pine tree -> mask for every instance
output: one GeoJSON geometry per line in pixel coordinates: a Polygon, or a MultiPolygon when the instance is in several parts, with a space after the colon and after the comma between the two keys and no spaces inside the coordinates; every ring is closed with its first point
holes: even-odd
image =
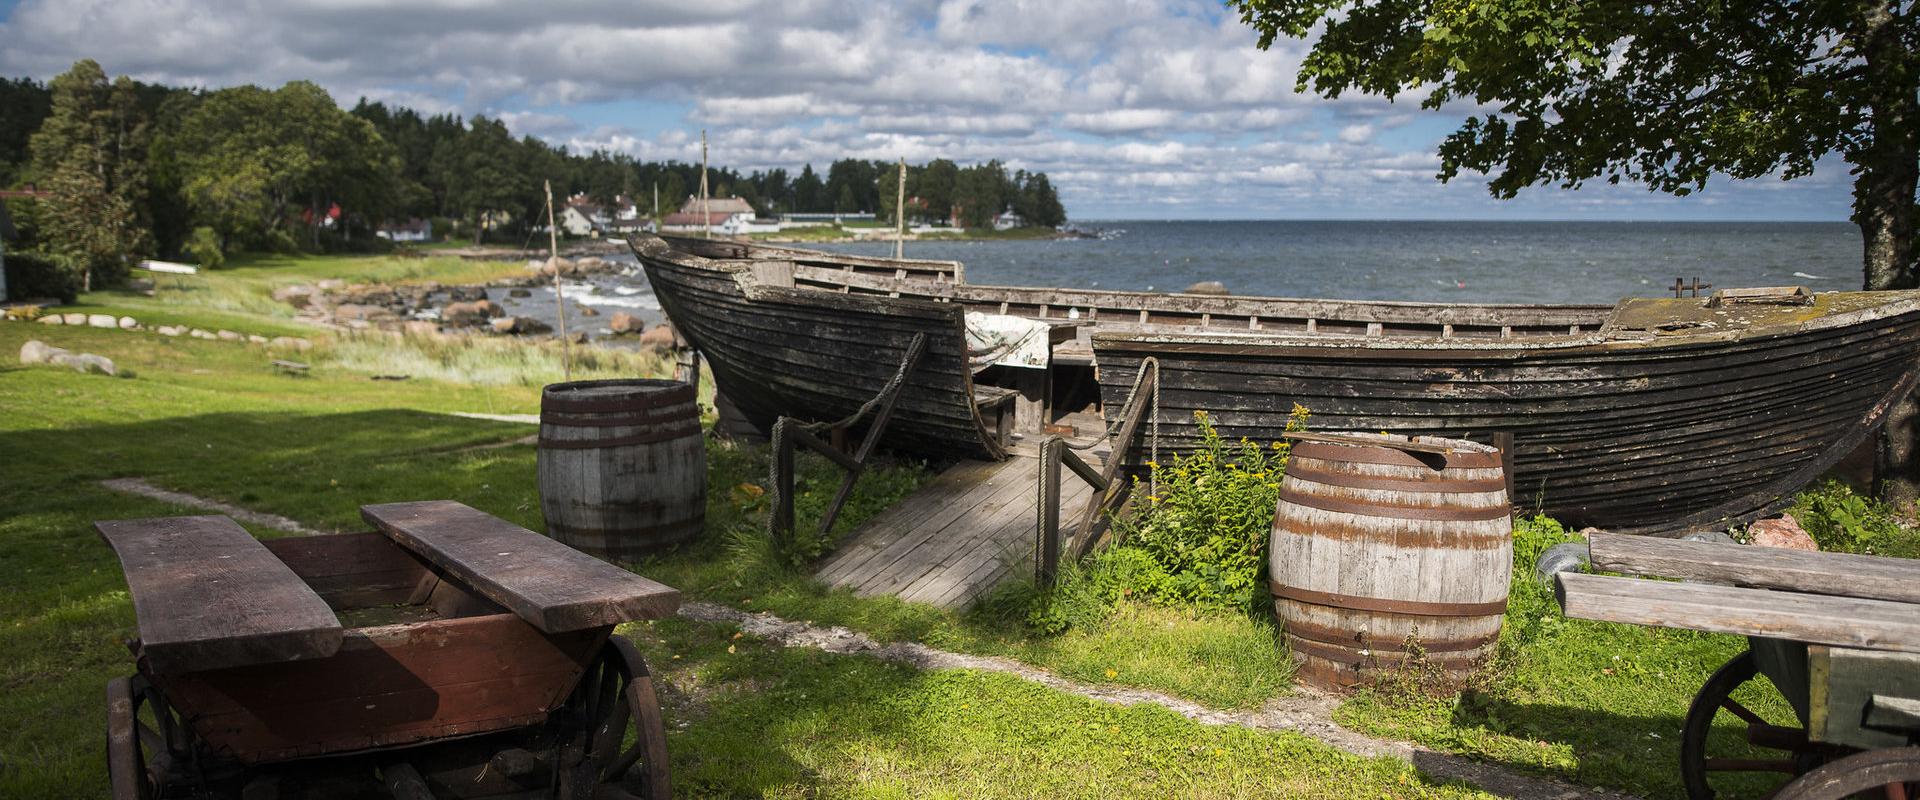
{"type": "Polygon", "coordinates": [[[51,81],[52,111],[30,142],[34,172],[45,180],[51,195],[46,201],[43,234],[47,248],[82,271],[82,288],[90,291],[96,279],[109,284],[124,279],[131,263],[149,248],[150,236],[140,217],[146,194],[145,160],[150,134],[131,79],[123,78],[111,85],[98,63],[87,58],[51,81]]]}

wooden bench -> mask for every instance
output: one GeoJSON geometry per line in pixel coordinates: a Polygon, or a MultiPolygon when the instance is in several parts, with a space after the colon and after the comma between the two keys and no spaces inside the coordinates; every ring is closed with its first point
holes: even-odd
{"type": "Polygon", "coordinates": [[[672,615],[682,601],[678,591],[587,555],[541,535],[455,501],[440,500],[362,506],[362,517],[394,540],[477,593],[509,609],[544,633],[558,633],[672,615]]]}
{"type": "Polygon", "coordinates": [[[95,522],[95,528],[119,556],[135,608],[143,656],[154,671],[163,674],[276,662],[325,658],[341,647],[344,629],[326,602],[290,568],[238,524],[223,515],[95,522]]]}

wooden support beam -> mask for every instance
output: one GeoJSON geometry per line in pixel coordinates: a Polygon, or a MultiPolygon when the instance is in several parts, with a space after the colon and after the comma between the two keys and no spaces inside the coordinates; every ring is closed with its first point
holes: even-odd
{"type": "Polygon", "coordinates": [[[1835,597],[1776,591],[1562,572],[1557,577],[1556,593],[1567,617],[1780,639],[1845,647],[1920,652],[1920,616],[1913,605],[1882,600],[1835,597]]]}
{"type": "Polygon", "coordinates": [[[1589,539],[1590,558],[1596,569],[1635,575],[1655,576],[1710,583],[1920,604],[1920,561],[1840,553],[1811,552],[1616,534],[1595,533],[1589,539]]]}

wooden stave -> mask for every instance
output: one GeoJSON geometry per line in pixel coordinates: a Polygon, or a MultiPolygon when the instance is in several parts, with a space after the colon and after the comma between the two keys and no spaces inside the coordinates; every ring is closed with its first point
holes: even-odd
{"type": "MultiPolygon", "coordinates": [[[[537,463],[542,512],[548,536],[584,552],[612,561],[632,561],[699,537],[704,528],[706,456],[697,403],[686,383],[635,393],[629,409],[587,413],[561,411],[549,420],[545,398],[560,394],[551,387],[544,394],[537,463]],[[632,420],[634,424],[607,424],[618,419],[632,420]]],[[[640,388],[665,382],[620,381],[640,388]]]]}
{"type": "MultiPolygon", "coordinates": [[[[1365,472],[1397,476],[1417,486],[1422,475],[1436,476],[1443,486],[1466,486],[1470,492],[1432,486],[1402,491],[1354,488],[1286,475],[1273,527],[1269,567],[1275,612],[1283,622],[1303,680],[1334,689],[1351,688],[1398,664],[1406,642],[1418,645],[1448,685],[1461,683],[1495,647],[1503,615],[1512,560],[1510,521],[1504,516],[1476,521],[1451,521],[1436,518],[1410,519],[1324,511],[1297,503],[1301,496],[1325,495],[1395,501],[1402,507],[1424,507],[1435,512],[1507,506],[1500,469],[1431,469],[1380,464],[1351,465],[1365,472]],[[1435,564],[1448,564],[1462,577],[1423,591],[1419,576],[1435,564]],[[1346,528],[1330,538],[1333,522],[1346,528]],[[1364,581],[1354,567],[1366,565],[1364,581]],[[1445,596],[1423,596],[1433,590],[1445,596]]],[[[1339,471],[1327,454],[1323,453],[1324,470],[1339,471]]]]}

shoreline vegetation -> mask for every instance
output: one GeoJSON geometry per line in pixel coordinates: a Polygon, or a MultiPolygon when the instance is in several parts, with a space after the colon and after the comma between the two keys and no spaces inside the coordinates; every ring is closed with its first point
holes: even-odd
{"type": "MultiPolygon", "coordinates": [[[[100,687],[133,668],[121,640],[133,633],[133,614],[117,562],[89,528],[93,520],[204,513],[100,485],[122,477],[335,531],[360,530],[359,504],[452,498],[541,531],[532,426],[501,420],[538,414],[540,386],[560,378],[559,343],[518,337],[381,335],[332,331],[300,321],[274,290],[329,279],[393,284],[478,281],[525,264],[450,257],[451,245],[404,256],[244,256],[226,269],[161,279],[153,297],[117,289],[81,294],[76,306],[256,332],[297,331],[315,340],[301,375],[277,372],[271,346],[76,326],[0,321],[0,348],[13,353],[30,340],[113,358],[125,378],[43,366],[0,369],[0,446],[19,457],[0,460],[0,678],[0,716],[23,721],[0,732],[0,796],[95,796],[105,792],[100,687]]],[[[1201,725],[1159,707],[1111,707],[1004,675],[916,669],[871,658],[783,647],[726,624],[676,618],[622,628],[654,666],[666,709],[675,786],[685,796],[920,795],[1106,797],[1115,796],[1486,797],[1473,787],[1434,780],[1403,759],[1358,757],[1298,734],[1201,725]]],[[[964,613],[826,589],[766,539],[768,453],[764,447],[710,439],[706,536],[631,567],[700,601],[979,656],[1008,658],[1087,685],[1160,691],[1213,709],[1255,711],[1299,692],[1260,578],[1273,484],[1284,470],[1284,450],[1268,442],[1228,442],[1162,465],[1160,507],[1125,543],[1071,568],[1053,591],[1016,580],[964,613]],[[1229,569],[1196,572],[1193,553],[1235,553],[1229,569]]],[[[1541,517],[1517,525],[1510,603],[1496,658],[1462,691],[1435,691],[1417,672],[1338,702],[1333,721],[1350,730],[1463,755],[1494,768],[1666,800],[1684,796],[1676,766],[1678,729],[1695,687],[1743,646],[1741,638],[1565,619],[1531,567],[1544,548],[1581,536],[1541,517]]],[[[1844,485],[1830,483],[1802,494],[1793,511],[1824,549],[1920,556],[1920,533],[1844,485]]],[[[830,541],[928,482],[944,465],[887,456],[861,479],[830,541]]],[[[576,347],[574,378],[666,376],[673,364],[656,355],[576,347]]],[[[823,457],[800,456],[796,529],[811,530],[837,488],[837,472],[823,457]]],[[[262,539],[288,533],[249,524],[262,539]]],[[[1760,698],[1756,712],[1783,712],[1760,698]]]]}

